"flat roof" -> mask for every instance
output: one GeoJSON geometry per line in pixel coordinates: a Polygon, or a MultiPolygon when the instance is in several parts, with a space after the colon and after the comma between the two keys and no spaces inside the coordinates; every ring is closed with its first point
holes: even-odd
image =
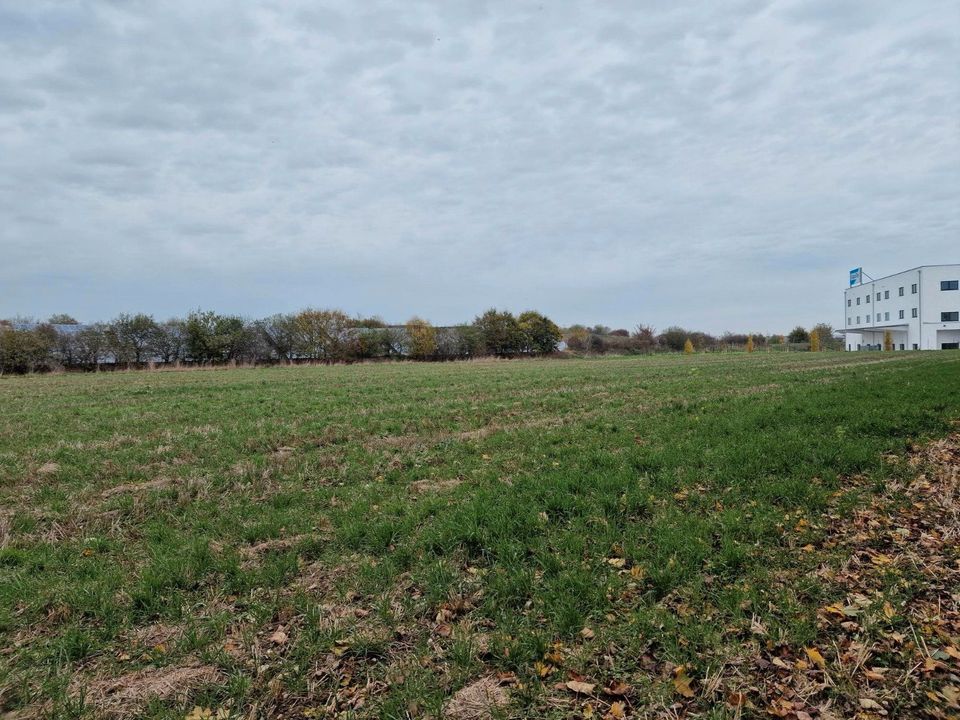
{"type": "Polygon", "coordinates": [[[909,329],[909,323],[904,323],[902,324],[897,324],[846,329],[840,330],[837,332],[846,333],[858,333],[883,330],[896,329],[909,329]]]}
{"type": "MultiPolygon", "coordinates": [[[[947,263],[945,264],[931,264],[918,266],[877,278],[871,280],[867,283],[862,282],[858,285],[852,286],[848,286],[845,290],[845,292],[869,283],[870,282],[877,282],[897,275],[906,273],[925,268],[936,267],[960,267],[960,263],[947,263]]],[[[861,277],[863,272],[861,267],[861,277]]]]}

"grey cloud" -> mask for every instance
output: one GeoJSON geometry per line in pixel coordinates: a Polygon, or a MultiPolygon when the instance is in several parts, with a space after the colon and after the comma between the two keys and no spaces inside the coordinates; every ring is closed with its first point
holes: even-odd
{"type": "Polygon", "coordinates": [[[926,262],[957,262],[958,209],[960,14],[951,2],[813,3],[789,0],[642,7],[629,1],[594,4],[478,2],[340,2],[167,3],[82,1],[21,3],[0,8],[0,281],[0,316],[70,310],[88,320],[137,309],[163,316],[204,305],[258,316],[311,303],[403,319],[416,312],[441,323],[463,320],[491,305],[541,308],[562,323],[600,321],[615,325],[688,323],[707,329],[783,330],[798,322],[842,321],[837,301],[848,266],[864,265],[882,274],[926,262]]]}

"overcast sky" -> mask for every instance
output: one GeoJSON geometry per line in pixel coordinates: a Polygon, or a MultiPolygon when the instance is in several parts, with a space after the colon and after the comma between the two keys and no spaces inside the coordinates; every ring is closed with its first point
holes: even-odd
{"type": "Polygon", "coordinates": [[[707,330],[786,331],[796,323],[843,322],[842,294],[849,268],[861,265],[875,277],[922,264],[960,261],[960,4],[954,0],[759,0],[687,3],[484,0],[293,2],[0,0],[0,317],[70,312],[83,321],[108,319],[121,311],[144,311],[162,318],[201,307],[256,317],[310,305],[403,321],[415,312],[440,325],[467,320],[489,307],[546,312],[559,323],[684,325],[707,330]]]}

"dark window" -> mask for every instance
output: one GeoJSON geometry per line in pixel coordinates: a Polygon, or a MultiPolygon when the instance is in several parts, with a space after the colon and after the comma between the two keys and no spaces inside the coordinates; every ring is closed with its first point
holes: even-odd
{"type": "Polygon", "coordinates": [[[940,285],[940,289],[943,291],[957,290],[960,289],[960,281],[956,280],[947,280],[945,281],[941,281],[940,285]]]}
{"type": "Polygon", "coordinates": [[[941,349],[948,350],[960,350],[960,343],[941,343],[941,349]]]}
{"type": "Polygon", "coordinates": [[[904,310],[901,309],[899,312],[899,319],[904,319],[904,315],[905,316],[904,310]]]}
{"type": "Polygon", "coordinates": [[[912,291],[911,289],[912,294],[917,294],[918,290],[918,285],[916,284],[912,284],[912,291]]]}
{"type": "Polygon", "coordinates": [[[889,321],[890,319],[890,314],[889,312],[885,312],[884,315],[885,315],[884,319],[885,321],[889,321]]]}
{"type": "Polygon", "coordinates": [[[889,290],[885,290],[884,293],[884,299],[889,299],[890,295],[890,291],[889,290]]]}
{"type": "Polygon", "coordinates": [[[960,320],[960,312],[956,311],[951,312],[941,312],[941,322],[955,322],[960,320]]]}
{"type": "Polygon", "coordinates": [[[871,316],[872,315],[868,314],[866,316],[866,322],[869,323],[871,322],[871,316]]]}
{"type": "Polygon", "coordinates": [[[918,345],[917,343],[913,343],[912,345],[912,349],[914,350],[918,350],[918,345]]]}
{"type": "Polygon", "coordinates": [[[912,317],[914,318],[918,317],[918,309],[916,308],[912,308],[912,317]]]}
{"type": "Polygon", "coordinates": [[[850,300],[848,297],[848,306],[849,308],[852,304],[851,298],[850,300]]]}
{"type": "Polygon", "coordinates": [[[871,297],[869,294],[865,296],[865,301],[866,303],[870,303],[871,301],[871,297]]]}
{"type": "Polygon", "coordinates": [[[860,316],[857,316],[856,320],[856,324],[860,324],[861,320],[860,316]]]}
{"type": "Polygon", "coordinates": [[[902,342],[899,349],[902,351],[905,350],[905,346],[902,342]]]}
{"type": "Polygon", "coordinates": [[[858,297],[856,299],[856,304],[859,305],[861,304],[861,299],[862,298],[858,297]]]}
{"type": "Polygon", "coordinates": [[[881,294],[882,293],[878,292],[876,294],[876,299],[877,301],[881,300],[881,294]]]}
{"type": "Polygon", "coordinates": [[[852,324],[852,318],[850,317],[847,318],[847,323],[848,325],[852,324]]]}
{"type": "Polygon", "coordinates": [[[904,296],[904,289],[906,289],[902,286],[900,287],[899,288],[899,296],[904,296]]]}

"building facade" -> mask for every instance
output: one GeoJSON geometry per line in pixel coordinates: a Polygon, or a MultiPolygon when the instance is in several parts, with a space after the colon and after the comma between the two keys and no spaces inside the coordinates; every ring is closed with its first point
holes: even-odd
{"type": "Polygon", "coordinates": [[[847,289],[844,294],[845,342],[847,350],[882,349],[886,331],[890,332],[894,350],[960,349],[960,264],[923,266],[878,279],[862,282],[847,289]]]}

